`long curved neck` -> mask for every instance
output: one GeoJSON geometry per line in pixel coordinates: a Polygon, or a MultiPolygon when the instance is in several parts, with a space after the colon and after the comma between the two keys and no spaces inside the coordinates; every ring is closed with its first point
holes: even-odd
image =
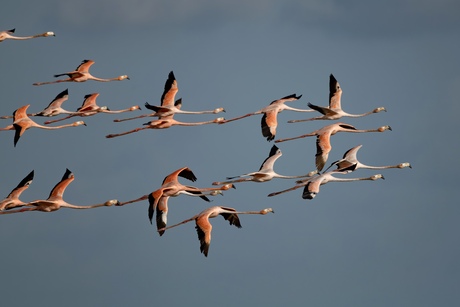
{"type": "Polygon", "coordinates": [[[119,81],[121,80],[117,77],[113,78],[101,78],[95,77],[91,75],[88,78],[88,79],[101,82],[119,81]]]}
{"type": "Polygon", "coordinates": [[[344,112],[342,116],[350,117],[354,118],[366,116],[375,113],[372,111],[370,111],[365,113],[359,114],[352,114],[344,112]]]}
{"type": "Polygon", "coordinates": [[[8,37],[9,39],[16,40],[23,40],[32,39],[34,38],[44,36],[39,34],[39,35],[28,36],[20,37],[16,36],[12,36],[8,37]]]}
{"type": "Polygon", "coordinates": [[[376,166],[371,166],[360,163],[359,162],[358,167],[362,168],[378,170],[384,169],[397,168],[403,168],[402,164],[394,165],[376,166]]]}
{"type": "Polygon", "coordinates": [[[195,126],[209,124],[217,123],[214,120],[212,121],[196,122],[191,123],[181,122],[177,122],[177,120],[175,124],[181,126],[195,126]]]}
{"type": "Polygon", "coordinates": [[[104,113],[113,114],[117,114],[127,112],[134,111],[134,109],[130,108],[125,108],[127,109],[115,110],[101,110],[100,112],[104,113]]]}
{"type": "Polygon", "coordinates": [[[71,124],[66,124],[58,126],[46,126],[38,125],[38,123],[36,127],[38,128],[50,130],[60,129],[63,128],[72,127],[76,126],[76,123],[69,123],[71,124]]]}
{"type": "Polygon", "coordinates": [[[175,111],[175,113],[184,114],[213,114],[218,113],[214,111],[216,110],[197,111],[188,111],[182,110],[179,110],[175,111]]]}
{"type": "Polygon", "coordinates": [[[301,109],[290,107],[286,105],[285,104],[284,110],[288,110],[298,112],[314,112],[314,110],[310,109],[301,109]]]}
{"type": "Polygon", "coordinates": [[[84,206],[75,205],[65,202],[61,204],[60,203],[60,207],[63,207],[73,209],[89,209],[106,206],[106,204],[104,203],[92,205],[84,206]]]}
{"type": "Polygon", "coordinates": [[[330,176],[330,177],[323,181],[322,184],[324,184],[328,182],[351,182],[355,181],[372,180],[376,180],[373,178],[375,178],[374,176],[368,177],[364,177],[346,178],[339,178],[330,176]]]}
{"type": "Polygon", "coordinates": [[[218,182],[214,182],[211,184],[216,185],[221,185],[233,183],[243,182],[248,181],[252,181],[252,177],[248,178],[241,178],[225,181],[218,182]]]}
{"type": "Polygon", "coordinates": [[[377,129],[357,129],[355,130],[351,129],[347,129],[345,130],[341,130],[336,132],[342,132],[359,133],[376,132],[381,132],[377,129]]]}
{"type": "Polygon", "coordinates": [[[304,175],[291,176],[288,176],[282,175],[275,173],[276,174],[272,177],[276,178],[287,179],[292,179],[301,178],[312,177],[308,174],[304,175]]]}

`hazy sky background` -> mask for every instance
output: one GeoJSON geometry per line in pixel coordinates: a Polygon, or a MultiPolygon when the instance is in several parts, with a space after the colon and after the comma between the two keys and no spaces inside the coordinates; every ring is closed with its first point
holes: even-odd
{"type": "MultiPolygon", "coordinates": [[[[307,102],[327,106],[329,73],[333,73],[343,87],[342,106],[349,113],[362,113],[383,105],[389,112],[342,121],[364,129],[390,125],[394,131],[376,134],[336,134],[328,163],[340,159],[346,150],[362,143],[358,158],[368,165],[386,165],[410,162],[414,168],[383,170],[386,181],[325,184],[314,200],[302,200],[300,190],[270,198],[266,195],[293,186],[295,181],[276,179],[266,183],[244,183],[207,203],[198,198],[182,196],[170,199],[168,224],[175,224],[213,205],[223,205],[246,211],[274,207],[275,215],[240,217],[243,229],[232,228],[221,216],[213,219],[212,241],[207,259],[201,253],[193,222],[168,231],[160,238],[147,218],[147,201],[126,206],[83,210],[62,209],[52,213],[35,212],[0,216],[2,267],[0,281],[1,305],[8,306],[392,306],[455,306],[460,301],[460,242],[460,207],[456,200],[459,146],[457,129],[458,117],[460,3],[456,1],[260,1],[92,1],[12,1],[2,4],[0,30],[16,28],[16,34],[23,36],[54,30],[56,37],[0,42],[1,115],[9,115],[20,106],[30,103],[29,112],[42,111],[59,92],[69,88],[69,98],[63,108],[76,111],[86,94],[99,92],[98,104],[114,110],[146,103],[159,104],[167,74],[174,70],[185,110],[205,110],[224,106],[226,119],[258,110],[274,100],[294,93],[304,95],[290,106],[307,109],[307,102]],[[84,58],[96,61],[90,71],[101,78],[129,74],[130,81],[103,83],[64,83],[34,87],[31,83],[52,80],[54,75],[75,69],[84,58]]],[[[113,119],[148,113],[144,110],[118,115],[100,114],[84,119],[88,126],[51,131],[29,129],[13,148],[13,131],[0,131],[0,194],[3,198],[33,169],[36,178],[21,198],[26,201],[46,198],[68,167],[76,177],[65,193],[65,199],[72,204],[88,205],[115,198],[123,202],[157,190],[166,174],[188,165],[199,179],[193,185],[208,188],[215,181],[257,170],[273,145],[261,136],[259,115],[223,125],[148,130],[109,140],[105,135],[141,127],[149,118],[114,124],[113,119]]],[[[298,175],[314,170],[315,138],[308,138],[278,144],[284,155],[275,163],[275,171],[287,175],[298,175]]],[[[289,124],[287,120],[310,117],[313,113],[282,112],[278,117],[277,139],[307,133],[333,122],[325,121],[289,124]]],[[[175,115],[178,121],[212,120],[215,115],[175,115]]],[[[360,169],[348,177],[365,177],[378,172],[360,169]]],[[[11,120],[0,120],[1,127],[11,124],[11,120]]],[[[47,119],[35,118],[41,124],[47,119]]]]}

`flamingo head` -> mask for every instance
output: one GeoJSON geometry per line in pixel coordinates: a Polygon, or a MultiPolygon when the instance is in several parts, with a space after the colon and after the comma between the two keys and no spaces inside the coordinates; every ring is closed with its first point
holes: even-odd
{"type": "Polygon", "coordinates": [[[393,131],[392,130],[392,128],[391,127],[387,125],[388,126],[383,126],[378,128],[379,133],[380,132],[383,132],[387,130],[393,131]]]}
{"type": "Polygon", "coordinates": [[[407,167],[412,168],[411,164],[407,162],[402,163],[398,164],[398,168],[405,168],[407,167]]]}
{"type": "Polygon", "coordinates": [[[260,214],[266,215],[265,214],[272,212],[270,213],[274,213],[274,210],[271,208],[267,208],[262,210],[261,209],[260,214]]]}
{"type": "Polygon", "coordinates": [[[217,108],[212,112],[215,114],[222,112],[226,112],[224,108],[217,108]]]}
{"type": "Polygon", "coordinates": [[[379,107],[375,109],[371,112],[376,113],[378,113],[383,111],[386,112],[387,110],[383,107],[379,107]]]}
{"type": "Polygon", "coordinates": [[[113,206],[111,205],[119,206],[120,204],[120,202],[118,200],[114,199],[112,200],[106,201],[104,204],[104,206],[113,206]]]}
{"type": "Polygon", "coordinates": [[[78,121],[74,123],[73,126],[81,126],[82,125],[86,126],[86,123],[83,121],[78,121]]]}

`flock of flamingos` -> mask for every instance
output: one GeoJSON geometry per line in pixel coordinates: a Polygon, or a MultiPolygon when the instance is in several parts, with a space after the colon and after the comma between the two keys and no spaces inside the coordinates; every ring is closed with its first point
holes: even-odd
{"type": "MultiPolygon", "coordinates": [[[[306,137],[316,136],[316,153],[315,158],[316,170],[304,175],[286,176],[274,172],[274,164],[282,154],[280,149],[274,144],[259,170],[234,177],[227,177],[226,181],[211,183],[216,187],[201,188],[180,184],[179,176],[193,182],[197,179],[190,168],[183,167],[166,176],[162,184],[157,190],[133,200],[122,202],[115,200],[109,200],[104,203],[87,206],[78,206],[66,202],[63,197],[66,188],[74,179],[73,173],[67,169],[62,178],[51,191],[47,199],[23,202],[19,198],[32,182],[35,172],[30,172],[10,193],[6,198],[0,201],[0,214],[8,214],[32,211],[52,212],[64,207],[74,209],[87,209],[105,206],[120,206],[145,200],[149,201],[148,216],[151,222],[155,214],[157,230],[160,236],[168,229],[195,220],[201,253],[207,256],[210,247],[212,226],[209,219],[220,215],[232,225],[241,228],[238,214],[257,214],[264,215],[273,211],[272,207],[257,211],[238,211],[234,208],[219,206],[212,206],[192,217],[172,226],[167,226],[168,199],[182,194],[197,197],[209,202],[208,196],[213,196],[235,187],[234,183],[247,182],[267,182],[274,178],[291,179],[298,179],[293,187],[282,191],[270,193],[268,197],[303,188],[302,199],[313,199],[320,191],[320,186],[329,182],[342,182],[385,179],[380,173],[366,178],[335,177],[335,174],[348,174],[360,168],[374,169],[401,168],[412,167],[408,162],[385,166],[372,166],[361,163],[357,158],[357,154],[362,145],[355,146],[344,153],[343,158],[332,163],[323,171],[332,148],[331,137],[339,132],[364,133],[391,131],[391,126],[384,126],[374,129],[358,129],[351,125],[341,122],[335,122],[310,133],[290,138],[275,140],[277,125],[277,114],[285,110],[300,112],[314,112],[322,115],[300,120],[291,120],[289,123],[318,120],[337,120],[343,117],[360,117],[386,111],[383,106],[362,114],[350,114],[342,110],[341,103],[342,88],[331,73],[329,84],[329,105],[324,107],[308,103],[309,109],[299,109],[287,106],[285,103],[300,99],[302,95],[293,94],[273,101],[267,106],[257,111],[230,119],[219,117],[211,121],[197,122],[180,122],[174,119],[174,114],[216,114],[226,111],[222,108],[205,111],[183,111],[181,99],[175,100],[178,87],[173,71],[168,74],[161,100],[161,105],[157,106],[146,103],[145,107],[153,112],[134,117],[113,120],[117,122],[147,117],[156,118],[133,130],[114,134],[108,134],[107,138],[117,137],[148,129],[164,129],[175,125],[188,126],[211,124],[224,124],[255,115],[262,115],[261,124],[262,136],[271,142],[278,143],[306,137]]],[[[99,113],[115,114],[140,110],[140,106],[134,106],[121,110],[111,110],[105,106],[98,106],[96,102],[99,93],[86,95],[81,107],[74,111],[65,110],[62,105],[68,98],[68,91],[64,90],[56,96],[44,110],[36,113],[27,113],[29,105],[21,106],[10,115],[1,116],[0,119],[13,119],[12,124],[0,129],[0,131],[14,131],[14,147],[27,129],[36,128],[52,130],[85,125],[84,120],[58,126],[49,126],[49,124],[75,117],[93,116],[99,113]],[[46,121],[43,126],[35,122],[31,117],[54,117],[62,114],[66,116],[53,120],[46,121]]],[[[95,61],[85,60],[74,70],[54,75],[55,78],[66,77],[52,81],[34,83],[35,86],[66,82],[85,82],[89,80],[104,82],[130,80],[127,75],[106,79],[93,76],[89,71],[95,61]]],[[[21,40],[43,37],[54,36],[54,32],[46,32],[38,35],[22,37],[14,36],[15,29],[0,32],[0,42],[8,39],[21,40]]]]}

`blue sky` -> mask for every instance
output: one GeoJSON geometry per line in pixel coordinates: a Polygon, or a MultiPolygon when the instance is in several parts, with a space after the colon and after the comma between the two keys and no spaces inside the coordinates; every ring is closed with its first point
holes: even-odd
{"type": "MultiPolygon", "coordinates": [[[[185,196],[169,199],[169,225],[184,220],[214,204],[255,211],[272,206],[276,214],[264,216],[241,216],[242,229],[231,227],[220,217],[213,219],[212,241],[208,258],[202,256],[193,223],[169,230],[160,238],[147,218],[147,201],[127,206],[78,211],[66,209],[51,213],[35,212],[1,216],[0,230],[4,265],[0,279],[2,302],[9,306],[142,306],[146,305],[265,306],[451,306],[459,302],[458,286],[460,275],[458,238],[460,210],[455,200],[457,160],[460,150],[455,132],[458,112],[459,65],[459,4],[454,1],[389,1],[382,3],[363,1],[193,1],[81,1],[7,1],[2,7],[1,30],[15,28],[18,36],[54,31],[57,37],[0,42],[0,80],[2,96],[0,115],[9,115],[17,108],[28,103],[30,112],[40,112],[61,90],[70,90],[65,109],[77,110],[86,94],[99,92],[98,103],[115,110],[135,105],[158,104],[169,72],[174,70],[185,110],[205,110],[224,106],[226,119],[259,110],[274,100],[295,93],[303,97],[289,106],[307,109],[307,102],[327,106],[329,74],[333,73],[343,89],[342,106],[349,113],[362,113],[383,105],[389,112],[342,121],[364,129],[390,125],[394,131],[376,134],[338,134],[333,137],[329,161],[337,160],[350,148],[362,143],[358,158],[367,165],[385,165],[410,162],[414,168],[382,170],[385,181],[326,184],[312,201],[301,199],[301,190],[269,198],[267,194],[294,186],[294,181],[280,179],[265,183],[243,183],[208,202],[185,196]],[[129,74],[130,81],[103,83],[92,82],[31,86],[35,82],[53,80],[53,75],[74,69],[84,58],[96,61],[90,71],[101,78],[129,74]]],[[[88,205],[114,198],[126,202],[157,189],[167,174],[188,165],[199,179],[192,185],[208,188],[215,181],[257,170],[273,146],[260,135],[260,115],[221,125],[150,130],[108,140],[104,136],[140,127],[147,119],[114,124],[113,119],[146,113],[145,109],[120,116],[105,114],[84,118],[88,126],[52,131],[30,129],[13,148],[13,132],[0,130],[1,154],[0,193],[5,196],[33,169],[35,180],[21,198],[27,200],[44,199],[68,167],[75,175],[75,181],[66,189],[65,199],[72,204],[88,205]]],[[[284,155],[275,164],[276,172],[294,176],[314,170],[315,138],[308,138],[278,144],[284,155]]],[[[305,114],[285,111],[278,116],[277,138],[291,137],[312,131],[332,122],[286,123],[291,119],[306,118],[305,114]]],[[[178,121],[200,121],[214,119],[214,115],[175,115],[178,121]]],[[[369,170],[359,170],[348,176],[363,177],[377,173],[369,170]]],[[[1,128],[12,123],[8,120],[0,120],[1,128]]]]}

